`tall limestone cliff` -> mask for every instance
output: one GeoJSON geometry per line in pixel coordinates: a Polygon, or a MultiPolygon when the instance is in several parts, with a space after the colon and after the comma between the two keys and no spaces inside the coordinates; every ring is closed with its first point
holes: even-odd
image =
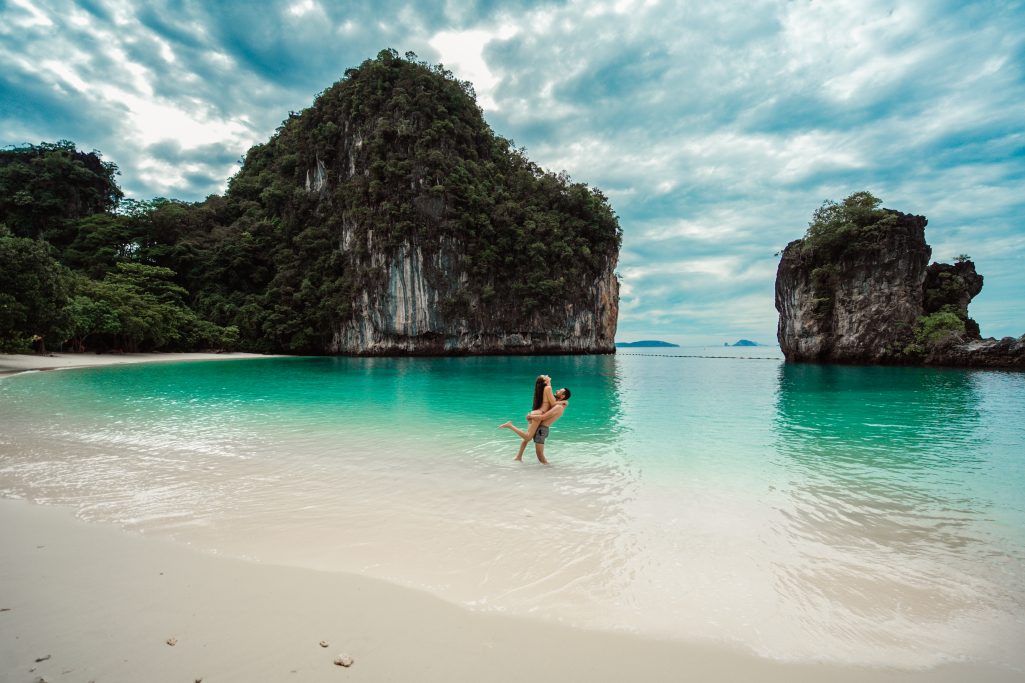
{"type": "Polygon", "coordinates": [[[1025,337],[982,340],[978,324],[968,316],[968,303],[982,290],[983,280],[970,260],[962,259],[956,264],[928,263],[932,251],[924,239],[925,217],[879,208],[880,200],[865,192],[855,194],[838,204],[827,201],[816,213],[805,237],[790,243],[782,253],[775,284],[775,302],[779,315],[777,338],[787,361],[1011,367],[1025,367],[1025,337]]]}
{"type": "MultiPolygon", "coordinates": [[[[225,259],[241,258],[254,274],[208,302],[207,313],[221,324],[237,324],[245,339],[262,340],[264,348],[289,352],[384,354],[613,353],[618,311],[618,282],[615,272],[622,235],[615,215],[601,191],[542,170],[486,125],[471,86],[443,69],[385,49],[319,95],[310,109],[291,114],[270,141],[251,149],[224,197],[230,222],[217,237],[225,259]]],[[[198,283],[198,291],[210,291],[209,283],[198,283]]]]}

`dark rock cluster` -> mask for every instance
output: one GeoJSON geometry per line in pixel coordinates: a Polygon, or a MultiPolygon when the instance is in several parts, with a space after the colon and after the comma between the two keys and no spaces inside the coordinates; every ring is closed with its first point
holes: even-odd
{"type": "Polygon", "coordinates": [[[775,305],[779,312],[778,341],[788,362],[820,362],[870,364],[919,364],[976,367],[1025,367],[1025,338],[982,339],[978,324],[968,316],[968,304],[982,289],[983,277],[976,272],[974,263],[965,257],[954,264],[928,263],[932,252],[924,237],[925,217],[889,211],[888,227],[866,243],[842,251],[826,262],[805,248],[805,239],[792,241],[782,253],[775,284],[775,305]],[[929,329],[930,316],[945,316],[951,329],[929,329]]]}

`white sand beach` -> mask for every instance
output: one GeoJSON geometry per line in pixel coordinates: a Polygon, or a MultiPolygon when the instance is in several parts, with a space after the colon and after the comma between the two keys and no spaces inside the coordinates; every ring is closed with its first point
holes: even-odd
{"type": "Polygon", "coordinates": [[[191,352],[187,353],[108,353],[104,354],[86,353],[13,354],[0,354],[0,375],[31,371],[35,371],[157,362],[170,362],[212,360],[225,360],[270,357],[266,355],[236,352],[226,353],[204,353],[191,352]]]}
{"type": "Polygon", "coordinates": [[[916,671],[784,664],[725,649],[567,628],[556,624],[471,612],[426,594],[360,576],[267,565],[202,554],[189,547],[161,539],[133,536],[115,527],[76,520],[68,509],[0,499],[0,679],[7,681],[76,680],[101,683],[139,681],[495,681],[867,681],[1020,681],[1020,675],[966,664],[916,671]],[[345,670],[333,663],[340,653],[353,657],[354,665],[345,670]]]}
{"type": "MultiPolygon", "coordinates": [[[[268,547],[260,562],[215,555],[167,537],[132,533],[116,525],[78,520],[73,508],[5,498],[0,503],[0,681],[206,681],[567,681],[703,681],[972,682],[1021,681],[1021,673],[968,662],[915,670],[785,662],[759,657],[743,649],[565,626],[553,621],[471,610],[428,593],[357,574],[289,566],[268,547]],[[333,662],[341,653],[353,657],[354,665],[344,669],[333,662]]],[[[0,373],[145,362],[255,358],[254,354],[56,354],[49,356],[0,356],[0,373]]],[[[316,543],[345,542],[345,529],[337,525],[316,543]]]]}

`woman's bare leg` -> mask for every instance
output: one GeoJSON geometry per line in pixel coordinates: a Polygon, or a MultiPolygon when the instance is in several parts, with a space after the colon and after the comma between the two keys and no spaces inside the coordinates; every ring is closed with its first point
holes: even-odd
{"type": "Polygon", "coordinates": [[[517,428],[510,420],[498,427],[509,429],[521,438],[522,442],[515,460],[520,461],[527,445],[532,439],[540,424],[540,411],[532,411],[528,416],[528,431],[517,428]]]}
{"type": "Polygon", "coordinates": [[[522,439],[531,439],[536,431],[541,413],[540,411],[532,411],[525,416],[528,421],[528,431],[525,432],[517,427],[509,420],[498,427],[513,430],[522,439]]]}
{"type": "Polygon", "coordinates": [[[539,418],[537,419],[531,419],[529,422],[529,427],[527,432],[522,432],[517,429],[517,433],[521,434],[522,441],[519,448],[515,461],[522,461],[522,457],[525,449],[532,439],[538,428],[541,422],[539,418]]]}
{"type": "Polygon", "coordinates": [[[508,421],[499,426],[499,428],[504,428],[509,429],[517,434],[521,439],[526,438],[527,432],[524,431],[513,425],[511,421],[508,421]]]}

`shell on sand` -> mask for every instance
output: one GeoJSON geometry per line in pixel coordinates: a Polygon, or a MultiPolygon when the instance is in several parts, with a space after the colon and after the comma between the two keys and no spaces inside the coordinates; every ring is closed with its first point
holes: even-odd
{"type": "Polygon", "coordinates": [[[345,654],[340,654],[335,658],[334,663],[339,666],[346,667],[350,667],[354,663],[354,659],[350,656],[345,654]]]}

